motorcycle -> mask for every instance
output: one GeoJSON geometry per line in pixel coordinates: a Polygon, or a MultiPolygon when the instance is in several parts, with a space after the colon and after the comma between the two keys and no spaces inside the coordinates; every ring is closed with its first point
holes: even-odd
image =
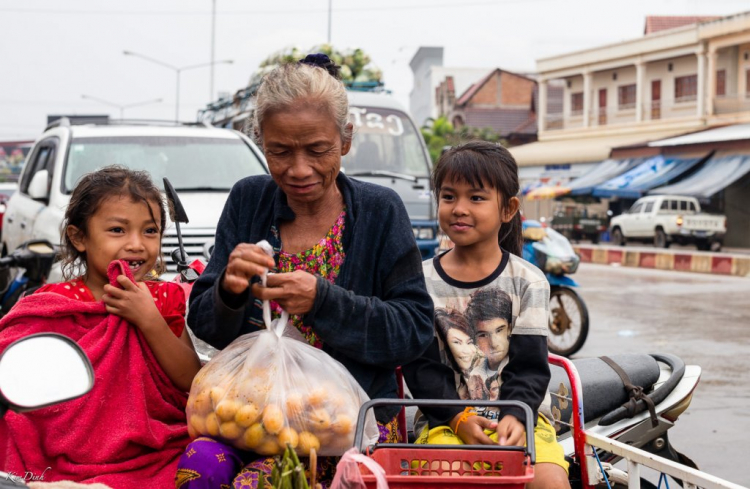
{"type": "Polygon", "coordinates": [[[7,280],[7,284],[0,294],[0,318],[4,316],[23,295],[33,292],[45,284],[53,264],[57,257],[57,248],[47,240],[33,240],[25,243],[15,250],[9,255],[0,259],[0,273],[8,275],[14,267],[18,269],[12,280],[7,280]]]}
{"type": "Polygon", "coordinates": [[[523,220],[523,258],[544,272],[550,284],[550,310],[548,344],[549,351],[555,354],[568,357],[579,351],[585,342],[589,331],[589,316],[587,307],[581,297],[574,289],[578,284],[568,276],[577,270],[580,260],[567,238],[551,228],[545,228],[538,221],[523,220]]]}
{"type": "MultiPolygon", "coordinates": [[[[4,417],[8,410],[16,412],[27,412],[58,404],[83,396],[94,387],[94,374],[92,365],[84,352],[76,343],[63,335],[52,333],[43,333],[29,336],[16,341],[6,348],[0,356],[0,417],[4,417]]],[[[0,472],[0,489],[25,487],[25,481],[44,481],[44,472],[19,474],[0,472]]]]}

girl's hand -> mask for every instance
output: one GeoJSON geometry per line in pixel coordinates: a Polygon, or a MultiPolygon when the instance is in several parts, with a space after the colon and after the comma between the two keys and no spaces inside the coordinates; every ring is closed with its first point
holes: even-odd
{"type": "Polygon", "coordinates": [[[302,315],[308,313],[313,307],[317,292],[317,278],[308,272],[298,270],[293,272],[268,275],[266,288],[257,283],[252,286],[252,295],[261,300],[274,300],[286,311],[290,314],[302,315]]]}
{"type": "Polygon", "coordinates": [[[230,254],[221,287],[228,292],[238,295],[244,293],[249,286],[249,282],[252,277],[261,275],[267,270],[275,266],[274,260],[264,252],[261,248],[254,244],[240,243],[235,248],[230,254]]]}
{"type": "Polygon", "coordinates": [[[163,322],[161,315],[148,288],[145,283],[134,283],[124,275],[117,276],[117,281],[123,288],[121,289],[108,284],[104,285],[104,294],[101,299],[105,304],[108,313],[115,314],[142,329],[150,324],[158,324],[160,320],[163,322]]]}
{"type": "Polygon", "coordinates": [[[456,424],[463,413],[460,413],[453,418],[450,425],[454,431],[465,444],[476,445],[490,445],[495,444],[483,430],[495,430],[499,424],[482,416],[469,416],[466,420],[459,423],[456,431],[456,424]]]}
{"type": "Polygon", "coordinates": [[[507,415],[502,418],[497,428],[498,438],[498,444],[505,446],[523,446],[525,435],[525,429],[523,424],[518,419],[511,415],[507,415]]]}

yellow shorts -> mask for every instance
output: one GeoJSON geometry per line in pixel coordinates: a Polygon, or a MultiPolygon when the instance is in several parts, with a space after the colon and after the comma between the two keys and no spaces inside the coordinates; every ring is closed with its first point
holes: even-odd
{"type": "MultiPolygon", "coordinates": [[[[569,464],[565,459],[564,452],[561,445],[557,442],[555,430],[544,415],[539,414],[534,433],[536,457],[536,463],[551,463],[562,467],[567,473],[569,464]]],[[[430,429],[428,425],[421,433],[415,443],[418,444],[430,444],[461,445],[465,443],[447,426],[440,426],[430,429]]],[[[493,441],[497,441],[497,433],[486,429],[485,431],[493,441]]]]}

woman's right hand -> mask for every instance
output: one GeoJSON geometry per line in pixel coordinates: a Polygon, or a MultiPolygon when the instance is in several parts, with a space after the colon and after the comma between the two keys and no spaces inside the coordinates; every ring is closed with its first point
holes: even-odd
{"type": "Polygon", "coordinates": [[[274,260],[259,247],[255,244],[239,243],[230,254],[221,287],[226,291],[238,295],[244,293],[249,286],[252,277],[261,275],[268,270],[275,266],[274,260]]]}

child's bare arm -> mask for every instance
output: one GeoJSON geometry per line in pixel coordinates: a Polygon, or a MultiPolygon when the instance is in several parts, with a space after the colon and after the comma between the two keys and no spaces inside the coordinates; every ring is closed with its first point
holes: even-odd
{"type": "Polygon", "coordinates": [[[103,300],[109,313],[116,314],[139,328],[160,365],[175,385],[182,390],[189,391],[194,377],[200,368],[200,362],[189,337],[189,333],[185,329],[179,338],[171,331],[155,304],[146,284],[141,283],[135,284],[123,275],[117,278],[123,289],[105,284],[103,300]]]}

